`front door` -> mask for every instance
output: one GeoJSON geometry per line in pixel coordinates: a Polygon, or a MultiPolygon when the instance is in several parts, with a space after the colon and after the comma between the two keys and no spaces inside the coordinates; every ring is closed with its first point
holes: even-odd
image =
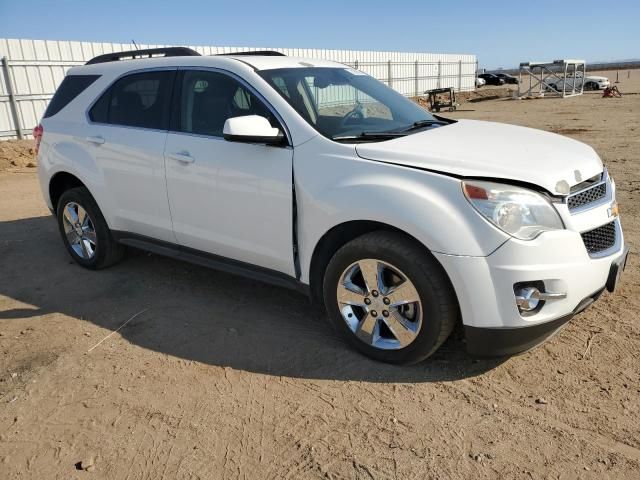
{"type": "Polygon", "coordinates": [[[226,73],[212,70],[185,70],[178,73],[177,86],[177,102],[165,149],[167,187],[173,227],[177,240],[182,246],[294,275],[292,243],[292,173],[293,150],[289,147],[280,147],[225,141],[221,133],[227,118],[246,115],[260,115],[269,119],[275,127],[283,128],[266,105],[243,83],[226,73]]]}

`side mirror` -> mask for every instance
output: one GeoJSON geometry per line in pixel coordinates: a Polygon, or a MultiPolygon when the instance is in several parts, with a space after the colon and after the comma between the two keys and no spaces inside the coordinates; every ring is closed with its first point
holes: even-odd
{"type": "Polygon", "coordinates": [[[226,120],[223,129],[223,138],[228,141],[250,143],[259,143],[273,145],[278,145],[283,143],[284,139],[283,133],[277,128],[272,127],[268,120],[262,116],[254,115],[249,115],[245,116],[235,117],[226,120]]]}

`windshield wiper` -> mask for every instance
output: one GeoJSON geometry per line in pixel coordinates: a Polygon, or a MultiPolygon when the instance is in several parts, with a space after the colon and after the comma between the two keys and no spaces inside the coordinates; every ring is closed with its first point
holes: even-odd
{"type": "Polygon", "coordinates": [[[402,132],[393,131],[385,132],[386,131],[378,132],[364,132],[357,135],[344,135],[342,136],[338,135],[331,137],[334,141],[356,140],[383,140],[393,138],[403,137],[407,135],[402,132]]]}
{"type": "Polygon", "coordinates": [[[438,120],[425,119],[421,120],[415,122],[410,126],[404,128],[400,130],[397,130],[397,132],[407,132],[429,126],[436,125],[447,125],[447,122],[442,121],[438,120]]]}

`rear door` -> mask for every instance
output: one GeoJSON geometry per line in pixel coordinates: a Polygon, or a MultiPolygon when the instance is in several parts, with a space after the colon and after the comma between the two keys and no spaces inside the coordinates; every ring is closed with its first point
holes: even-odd
{"type": "Polygon", "coordinates": [[[292,240],[292,148],[226,141],[223,137],[223,126],[227,118],[246,115],[260,115],[268,118],[273,126],[284,128],[272,111],[254,90],[239,79],[225,72],[214,70],[183,70],[178,74],[176,98],[171,131],[168,136],[165,150],[167,185],[174,230],[177,240],[182,246],[294,275],[292,240]]]}
{"type": "Polygon", "coordinates": [[[142,71],[129,74],[118,79],[97,101],[89,111],[89,135],[84,139],[102,172],[105,183],[115,207],[112,216],[116,229],[175,243],[171,222],[165,180],[164,149],[169,125],[173,84],[176,73],[176,68],[142,71]]]}

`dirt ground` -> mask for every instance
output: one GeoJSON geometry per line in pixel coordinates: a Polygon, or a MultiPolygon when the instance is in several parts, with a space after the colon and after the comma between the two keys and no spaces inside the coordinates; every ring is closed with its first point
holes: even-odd
{"type": "Polygon", "coordinates": [[[0,172],[9,170],[10,171],[19,170],[25,168],[33,168],[37,167],[33,142],[29,140],[8,140],[6,141],[0,141],[0,172]]]}
{"type": "Polygon", "coordinates": [[[14,168],[0,177],[0,478],[112,479],[325,478],[383,479],[404,478],[632,479],[640,476],[640,274],[640,70],[618,85],[626,95],[621,99],[602,99],[597,92],[570,99],[500,100],[465,104],[451,116],[509,122],[563,133],[595,146],[616,179],[625,233],[632,252],[622,285],[614,295],[607,294],[547,343],[517,358],[478,361],[466,356],[460,335],[449,340],[434,358],[413,367],[394,367],[372,362],[349,349],[304,297],[289,291],[140,252],[130,252],[124,263],[100,272],[87,271],[73,263],[61,245],[55,223],[41,199],[34,168],[14,168]]]}

